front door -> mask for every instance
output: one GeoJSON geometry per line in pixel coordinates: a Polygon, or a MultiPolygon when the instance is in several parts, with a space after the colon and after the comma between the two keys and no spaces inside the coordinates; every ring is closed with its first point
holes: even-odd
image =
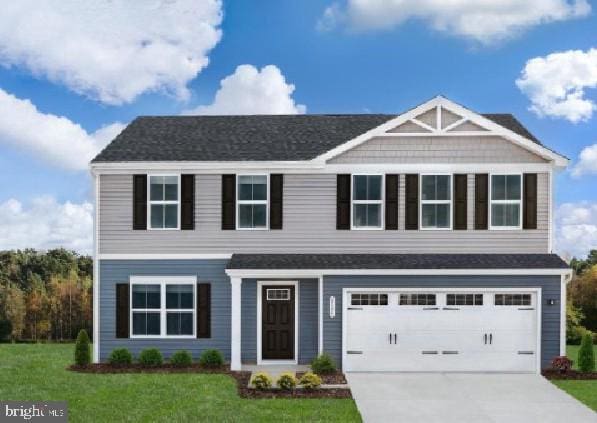
{"type": "Polygon", "coordinates": [[[262,359],[277,359],[290,360],[294,359],[295,299],[295,291],[294,286],[285,286],[276,285],[272,286],[262,286],[262,359]]]}

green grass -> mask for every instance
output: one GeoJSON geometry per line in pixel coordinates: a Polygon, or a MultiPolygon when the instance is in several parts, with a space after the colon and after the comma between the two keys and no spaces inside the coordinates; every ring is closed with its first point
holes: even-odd
{"type": "MultiPolygon", "coordinates": [[[[552,380],[554,384],[568,393],[594,410],[597,411],[597,380],[552,380]]],[[[576,364],[579,346],[573,345],[567,345],[567,356],[574,361],[574,368],[577,368],[576,364]]],[[[595,352],[597,356],[597,346],[594,346],[595,352]]]]}
{"type": "Polygon", "coordinates": [[[72,372],[65,369],[72,361],[75,345],[41,344],[1,344],[0,349],[0,399],[5,400],[68,400],[70,422],[86,421],[110,422],[133,421],[153,422],[158,421],[223,421],[230,422],[255,421],[361,421],[354,400],[340,399],[290,399],[256,400],[242,399],[237,395],[236,383],[231,377],[224,375],[180,374],[85,374],[72,372]]]}

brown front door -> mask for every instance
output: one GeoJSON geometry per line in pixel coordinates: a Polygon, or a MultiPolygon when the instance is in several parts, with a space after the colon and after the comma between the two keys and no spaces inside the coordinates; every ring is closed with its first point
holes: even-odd
{"type": "Polygon", "coordinates": [[[262,359],[294,359],[295,297],[295,291],[294,286],[262,286],[262,359]]]}

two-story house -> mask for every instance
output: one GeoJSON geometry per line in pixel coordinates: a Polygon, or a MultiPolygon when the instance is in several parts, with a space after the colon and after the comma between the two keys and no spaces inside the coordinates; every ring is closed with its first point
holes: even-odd
{"type": "Polygon", "coordinates": [[[554,174],[565,167],[569,160],[543,145],[510,114],[479,114],[441,97],[437,97],[401,115],[185,116],[137,118],[92,161],[95,189],[94,359],[103,362],[114,348],[126,347],[135,353],[144,348],[157,347],[167,356],[181,348],[197,355],[206,348],[218,348],[237,370],[245,363],[306,363],[325,350],[344,370],[537,372],[565,350],[565,286],[570,274],[566,265],[553,251],[554,174]]]}

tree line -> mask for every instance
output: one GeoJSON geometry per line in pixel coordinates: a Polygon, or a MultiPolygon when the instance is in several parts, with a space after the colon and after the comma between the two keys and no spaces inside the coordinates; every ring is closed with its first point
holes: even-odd
{"type": "Polygon", "coordinates": [[[91,257],[60,248],[46,251],[37,251],[33,249],[4,251],[0,251],[0,340],[25,341],[59,341],[75,339],[79,330],[83,329],[92,334],[92,281],[93,263],[91,257]]]}
{"type": "Polygon", "coordinates": [[[580,343],[583,334],[591,332],[596,343],[597,341],[597,250],[593,249],[589,253],[586,259],[578,259],[574,258],[570,261],[570,265],[574,272],[574,276],[567,288],[568,297],[567,312],[567,334],[568,342],[573,343],[580,343]]]}

